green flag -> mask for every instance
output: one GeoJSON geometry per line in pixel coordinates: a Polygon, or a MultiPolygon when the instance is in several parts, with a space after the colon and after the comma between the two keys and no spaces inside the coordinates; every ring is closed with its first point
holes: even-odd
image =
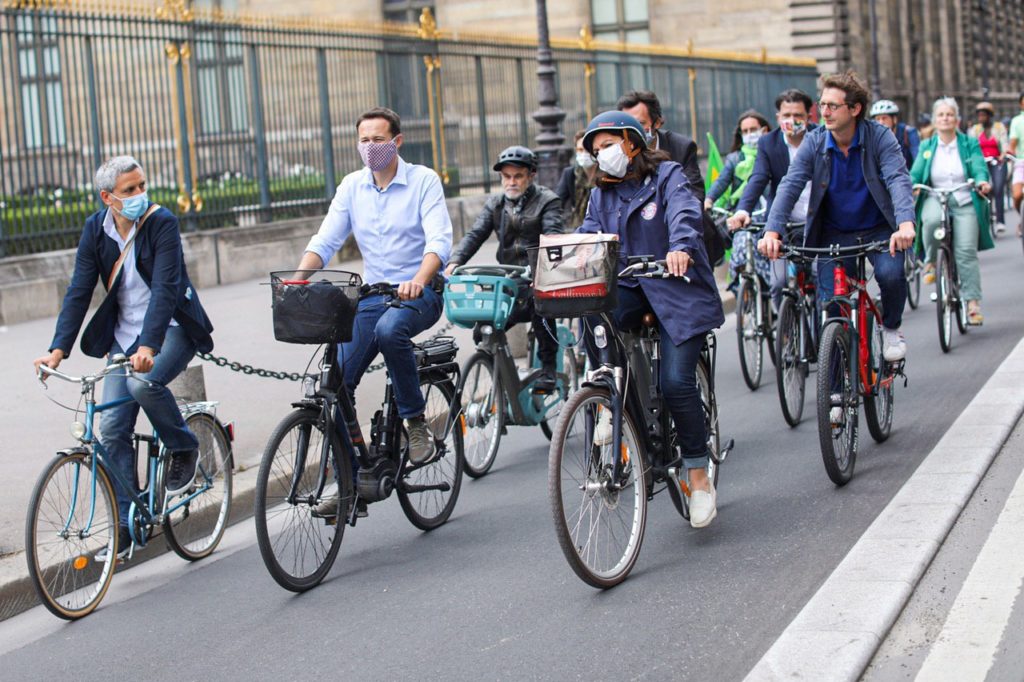
{"type": "Polygon", "coordinates": [[[708,143],[708,169],[705,178],[705,193],[709,192],[712,185],[718,177],[722,169],[724,164],[717,145],[712,134],[706,132],[708,143]]]}

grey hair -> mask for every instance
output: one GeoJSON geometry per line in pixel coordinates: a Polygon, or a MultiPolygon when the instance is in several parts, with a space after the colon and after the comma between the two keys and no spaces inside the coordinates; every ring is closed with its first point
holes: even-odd
{"type": "Polygon", "coordinates": [[[941,97],[935,101],[932,108],[932,117],[935,118],[935,117],[940,106],[947,106],[953,109],[956,118],[960,119],[960,112],[958,104],[955,98],[951,97],[941,97]]]}
{"type": "Polygon", "coordinates": [[[141,165],[134,157],[126,155],[110,158],[102,164],[95,173],[94,181],[95,189],[103,191],[112,192],[116,185],[117,180],[122,174],[130,172],[137,169],[141,169],[141,165]]]}

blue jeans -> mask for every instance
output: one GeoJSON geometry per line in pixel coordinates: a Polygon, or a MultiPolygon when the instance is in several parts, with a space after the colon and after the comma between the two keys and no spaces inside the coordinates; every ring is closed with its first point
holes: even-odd
{"type": "Polygon", "coordinates": [[[367,369],[378,353],[382,353],[388,370],[400,416],[405,419],[423,415],[425,407],[425,401],[419,385],[419,378],[411,339],[435,324],[442,314],[443,298],[431,288],[426,287],[420,298],[403,302],[407,308],[393,308],[388,306],[384,296],[375,296],[361,299],[354,321],[353,337],[350,342],[339,344],[339,360],[342,367],[345,386],[354,405],[356,388],[367,369]]]}
{"type": "MultiPolygon", "coordinates": [[[[881,294],[884,327],[895,330],[901,326],[903,313],[907,297],[907,284],[904,271],[904,253],[898,251],[894,257],[887,252],[868,254],[874,273],[874,277],[878,284],[881,294]]],[[[892,232],[887,226],[879,229],[854,232],[843,232],[832,230],[826,230],[821,241],[823,245],[855,246],[859,239],[865,243],[890,239],[892,232]]],[[[823,303],[834,295],[834,272],[836,260],[822,255],[818,259],[818,269],[817,288],[819,301],[823,303]]],[[[855,274],[856,258],[841,258],[850,275],[855,274]]],[[[838,313],[831,310],[829,315],[838,313]]]]}
{"type": "MultiPolygon", "coordinates": [[[[665,327],[659,319],[660,343],[660,361],[659,386],[666,405],[673,418],[682,452],[684,466],[688,469],[707,468],[709,457],[707,442],[708,437],[696,374],[697,365],[704,342],[704,335],[700,334],[677,345],[673,344],[665,327]]],[[[614,317],[618,329],[633,329],[640,326],[644,313],[654,312],[640,287],[618,287],[618,303],[614,317]]]]}
{"type": "MultiPolygon", "coordinates": [[[[168,328],[162,348],[154,358],[153,368],[147,373],[134,376],[148,380],[149,384],[117,373],[110,375],[104,380],[102,401],[107,402],[130,395],[134,400],[100,413],[101,442],[107,453],[107,463],[131,485],[136,482],[135,453],[132,437],[140,405],[168,451],[174,452],[194,450],[198,447],[197,439],[186,426],[176,400],[166,385],[186,368],[196,351],[195,345],[180,325],[168,328]]],[[[131,500],[129,493],[115,478],[114,484],[119,510],[120,526],[127,526],[131,500]]],[[[110,350],[108,358],[120,353],[130,356],[137,350],[137,341],[125,350],[115,341],[110,350]]]]}

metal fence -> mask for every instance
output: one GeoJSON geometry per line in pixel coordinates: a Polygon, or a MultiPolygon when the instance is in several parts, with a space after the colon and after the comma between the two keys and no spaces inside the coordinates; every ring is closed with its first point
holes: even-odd
{"type": "MultiPolygon", "coordinates": [[[[107,156],[132,153],[146,168],[152,198],[178,212],[188,230],[253,223],[324,212],[343,174],[360,168],[353,125],[360,112],[376,104],[394,108],[403,118],[403,158],[437,169],[450,195],[491,191],[496,178],[490,169],[497,152],[511,144],[530,144],[538,131],[530,115],[536,107],[536,44],[531,40],[441,33],[427,14],[420,25],[361,26],[347,23],[200,13],[175,0],[156,10],[80,0],[6,0],[0,22],[0,256],[74,247],[84,219],[100,205],[90,180],[95,169],[107,156]]],[[[787,87],[814,88],[814,67],[796,60],[752,58],[657,47],[631,47],[591,42],[584,33],[581,40],[554,40],[560,102],[567,115],[563,128],[568,138],[596,112],[612,107],[621,91],[649,87],[660,94],[668,126],[702,138],[708,130],[724,145],[730,139],[737,114],[750,106],[769,112],[776,92],[787,87]]]]}

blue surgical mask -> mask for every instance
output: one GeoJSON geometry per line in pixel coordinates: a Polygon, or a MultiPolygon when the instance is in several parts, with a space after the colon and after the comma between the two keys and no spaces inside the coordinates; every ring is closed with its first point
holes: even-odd
{"type": "Polygon", "coordinates": [[[143,215],[149,204],[146,191],[139,194],[124,198],[111,194],[115,198],[119,199],[122,203],[122,207],[119,212],[121,216],[129,220],[133,221],[137,220],[143,215]]]}

